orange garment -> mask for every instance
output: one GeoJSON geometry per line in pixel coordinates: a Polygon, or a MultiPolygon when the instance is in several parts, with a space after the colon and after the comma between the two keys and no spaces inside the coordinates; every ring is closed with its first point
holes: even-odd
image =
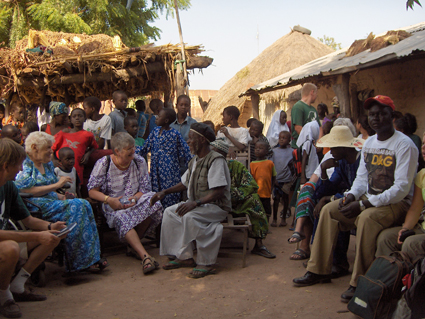
{"type": "Polygon", "coordinates": [[[254,161],[250,163],[251,173],[257,183],[259,187],[258,191],[258,195],[262,198],[270,198],[272,190],[272,178],[276,176],[277,174],[275,169],[274,164],[271,160],[261,160],[259,161],[254,161]]]}
{"type": "Polygon", "coordinates": [[[7,118],[3,118],[2,123],[3,126],[8,125],[10,124],[15,126],[19,129],[20,129],[24,126],[24,122],[15,122],[12,118],[12,116],[10,116],[6,119],[7,118]]]}
{"type": "Polygon", "coordinates": [[[331,150],[330,149],[329,147],[328,147],[323,147],[323,155],[324,155],[331,150]]]}

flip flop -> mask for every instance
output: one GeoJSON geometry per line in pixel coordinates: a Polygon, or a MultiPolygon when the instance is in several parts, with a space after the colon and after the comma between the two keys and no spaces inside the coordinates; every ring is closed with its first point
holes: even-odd
{"type": "Polygon", "coordinates": [[[196,274],[190,273],[188,275],[189,278],[197,279],[202,278],[208,275],[212,274],[216,274],[217,270],[213,268],[207,269],[203,269],[193,268],[192,272],[193,271],[196,271],[200,273],[196,274]]]}
{"type": "Polygon", "coordinates": [[[266,246],[262,245],[264,246],[258,247],[254,247],[254,249],[250,251],[252,252],[250,253],[254,254],[259,255],[263,257],[273,259],[271,258],[276,258],[276,255],[275,255],[269,251],[266,247],[266,246]]]}
{"type": "Polygon", "coordinates": [[[294,233],[290,236],[292,237],[288,238],[288,243],[293,244],[300,242],[307,237],[304,236],[306,235],[303,235],[300,233],[296,231],[294,231],[294,233]],[[292,238],[296,239],[295,241],[291,241],[292,238]]]}
{"type": "Polygon", "coordinates": [[[308,259],[310,258],[310,254],[299,248],[291,255],[293,255],[299,256],[299,258],[295,258],[292,256],[290,258],[290,260],[303,260],[308,259]]]}
{"type": "Polygon", "coordinates": [[[168,270],[182,268],[189,268],[196,267],[196,264],[194,260],[193,259],[191,263],[184,263],[173,260],[170,261],[162,267],[164,270],[168,270]]]}

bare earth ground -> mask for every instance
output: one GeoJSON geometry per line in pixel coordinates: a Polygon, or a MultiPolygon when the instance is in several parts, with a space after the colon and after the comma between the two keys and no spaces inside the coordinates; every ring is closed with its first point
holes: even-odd
{"type": "MultiPolygon", "coordinates": [[[[354,319],[354,314],[337,312],[346,310],[346,304],[340,302],[340,294],[349,287],[349,276],[333,280],[331,284],[318,284],[310,287],[298,288],[292,286],[292,279],[303,275],[305,271],[301,261],[290,261],[289,256],[296,249],[296,245],[290,245],[287,240],[291,233],[288,226],[283,228],[272,228],[265,242],[270,251],[277,255],[277,259],[268,259],[247,253],[247,268],[241,268],[241,257],[223,257],[218,255],[219,273],[195,280],[187,277],[188,268],[166,271],[161,269],[150,275],[143,275],[140,261],[125,255],[125,250],[121,249],[112,254],[106,254],[110,265],[105,271],[99,274],[89,274],[83,273],[70,277],[63,277],[64,269],[52,263],[46,263],[47,287],[34,289],[38,292],[45,293],[48,297],[47,301],[35,303],[20,303],[24,318],[146,318],[320,318],[331,318],[354,319]]],[[[226,231],[223,238],[223,243],[238,242],[242,233],[226,231]]],[[[168,259],[158,255],[158,247],[148,246],[148,251],[163,265],[168,259]]],[[[349,253],[349,259],[352,264],[354,252],[354,238],[352,237],[349,253]]],[[[254,243],[250,240],[251,250],[254,243]]]]}

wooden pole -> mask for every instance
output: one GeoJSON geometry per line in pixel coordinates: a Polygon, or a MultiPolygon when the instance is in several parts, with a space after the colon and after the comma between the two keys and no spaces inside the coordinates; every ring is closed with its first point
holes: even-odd
{"type": "Polygon", "coordinates": [[[189,96],[188,81],[187,71],[186,66],[185,47],[184,45],[182,32],[180,20],[178,7],[177,0],[174,0],[175,9],[177,22],[178,26],[180,40],[181,48],[181,52],[183,63],[182,61],[181,65],[183,69],[184,79],[183,88],[185,92],[185,94],[189,96]]]}

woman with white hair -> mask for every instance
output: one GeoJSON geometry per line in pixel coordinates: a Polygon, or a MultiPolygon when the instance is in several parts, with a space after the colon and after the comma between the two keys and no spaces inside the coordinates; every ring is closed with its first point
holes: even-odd
{"type": "MultiPolygon", "coordinates": [[[[73,271],[83,270],[87,268],[103,270],[108,264],[106,259],[100,259],[100,247],[99,238],[95,221],[90,204],[85,199],[66,199],[64,195],[57,193],[56,190],[62,187],[66,183],[71,181],[71,177],[61,177],[59,180],[54,173],[54,167],[51,160],[53,152],[51,148],[54,141],[54,137],[44,132],[33,132],[27,137],[25,145],[25,150],[28,156],[23,163],[23,170],[17,176],[15,183],[19,190],[24,193],[31,193],[34,197],[30,200],[35,204],[41,207],[42,219],[49,221],[53,223],[57,221],[64,221],[68,224],[77,223],[77,225],[68,235],[65,240],[67,252],[71,268],[66,270],[73,271]]],[[[38,208],[30,206],[29,210],[34,212],[38,208]]]]}

